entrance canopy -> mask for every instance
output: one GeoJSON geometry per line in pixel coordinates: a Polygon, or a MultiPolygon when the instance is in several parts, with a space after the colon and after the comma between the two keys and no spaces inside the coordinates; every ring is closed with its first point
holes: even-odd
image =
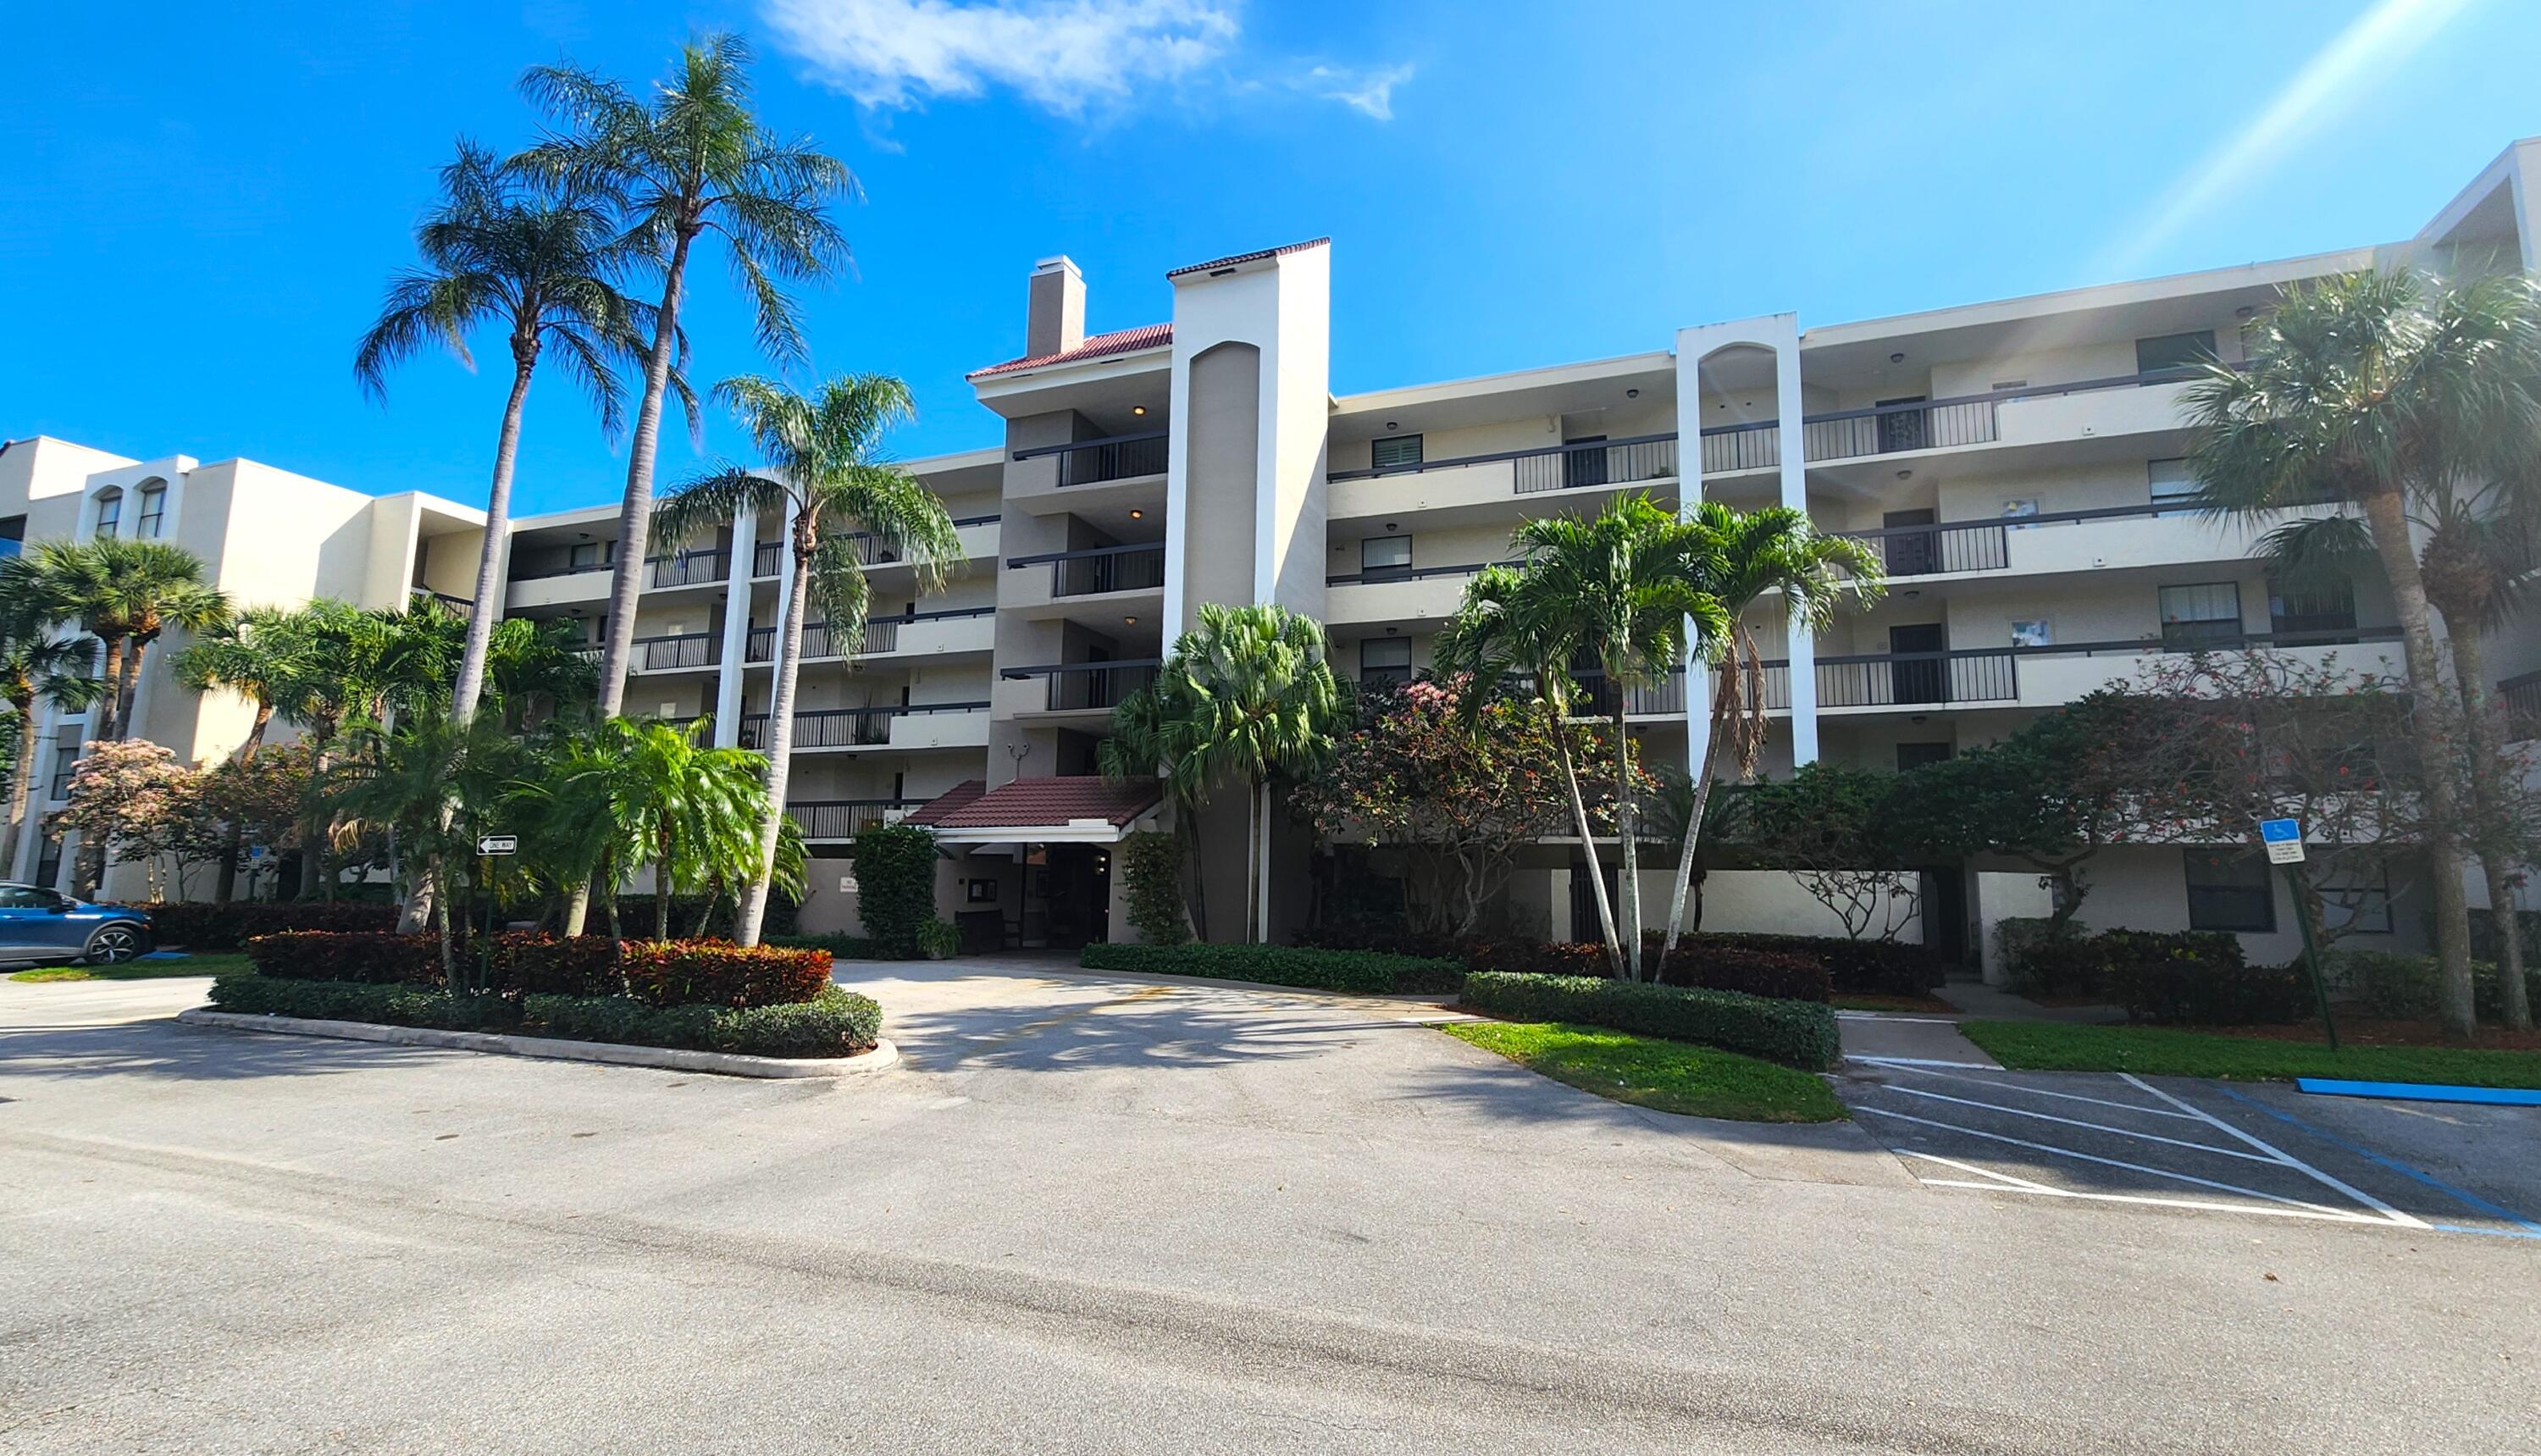
{"type": "Polygon", "coordinates": [[[940,842],[971,845],[1019,841],[1114,844],[1160,802],[1161,792],[1152,778],[1112,781],[1096,775],[1020,777],[990,790],[981,780],[967,780],[908,815],[906,822],[933,829],[940,842]]]}

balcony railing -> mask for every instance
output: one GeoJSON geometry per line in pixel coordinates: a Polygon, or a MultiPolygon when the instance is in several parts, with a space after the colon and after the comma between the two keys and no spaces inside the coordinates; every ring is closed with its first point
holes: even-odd
{"type": "MultiPolygon", "coordinates": [[[[868,619],[860,655],[886,654],[899,650],[898,632],[903,625],[925,621],[993,617],[996,608],[989,606],[934,611],[868,619]]],[[[807,660],[846,655],[831,632],[828,621],[805,624],[802,659],[807,660]]],[[[745,662],[766,662],[774,660],[777,629],[774,625],[751,627],[746,640],[745,662]]]]}
{"type": "Polygon", "coordinates": [[[472,618],[474,604],[472,599],[446,594],[420,587],[410,588],[410,598],[418,604],[430,602],[452,611],[464,620],[472,618]]]}
{"type": "Polygon", "coordinates": [[[1161,589],[1164,583],[1164,546],[1156,543],[1133,543],[1054,552],[1037,553],[1007,558],[1010,570],[1046,563],[1053,567],[1052,594],[1055,599],[1123,591],[1161,589]]]}
{"type": "Polygon", "coordinates": [[[1516,566],[1523,563],[1517,557],[1494,563],[1471,563],[1422,567],[1389,567],[1363,568],[1360,572],[1328,576],[1327,586],[1388,583],[1449,577],[1470,577],[1478,574],[1491,564],[1516,566]]]}
{"type": "Polygon", "coordinates": [[[697,549],[671,555],[649,558],[651,585],[657,588],[679,587],[724,581],[728,576],[729,562],[724,551],[713,549],[697,549]]]}
{"type": "Polygon", "coordinates": [[[1672,478],[1677,473],[1677,435],[1667,433],[1436,460],[1387,468],[1331,472],[1328,479],[1338,481],[1418,473],[1437,470],[1505,463],[1509,465],[1512,491],[1520,494],[1672,478]]]}
{"type": "MultiPolygon", "coordinates": [[[[1814,666],[1819,708],[1935,705],[2016,701],[2019,696],[2019,663],[2040,658],[2139,657],[2164,653],[2213,652],[2351,645],[2398,640],[2398,628],[2372,628],[2340,632],[2219,633],[2193,641],[2149,637],[2025,647],[2005,647],[1819,657],[1814,666]]],[[[1790,705],[1787,660],[1764,662],[1767,707],[1786,710],[1790,705]]]]}
{"type": "Polygon", "coordinates": [[[690,669],[717,665],[720,661],[720,635],[712,633],[691,633],[635,638],[633,644],[636,649],[636,664],[639,670],[652,671],[690,669]]]}
{"type": "Polygon", "coordinates": [[[757,542],[753,547],[752,570],[754,578],[764,578],[778,575],[782,565],[786,543],[779,541],[757,542]]]}
{"type": "Polygon", "coordinates": [[[611,571],[615,562],[602,560],[575,564],[567,564],[515,572],[508,578],[514,583],[560,578],[568,576],[611,571]]]}
{"type": "MultiPolygon", "coordinates": [[[[810,749],[880,746],[889,743],[890,723],[895,718],[913,715],[983,712],[990,706],[985,700],[838,709],[802,710],[794,713],[791,749],[810,749]]],[[[742,746],[755,749],[766,747],[770,713],[745,714],[738,734],[742,746]]]]}
{"type": "Polygon", "coordinates": [[[1010,458],[1020,461],[1050,456],[1057,456],[1056,483],[1061,487],[1081,485],[1166,473],[1168,467],[1168,431],[1155,431],[1018,450],[1010,458]]]}
{"type": "Polygon", "coordinates": [[[786,811],[800,827],[805,839],[812,841],[836,841],[849,839],[869,830],[891,824],[928,800],[898,798],[810,801],[788,801],[786,811]]]}
{"type": "Polygon", "coordinates": [[[1047,679],[1046,710],[1056,711],[1111,708],[1154,681],[1161,660],[1148,660],[1052,665],[1004,669],[1000,676],[1011,681],[1039,677],[1047,679]]]}
{"type": "Polygon", "coordinates": [[[2498,686],[2498,698],[2505,714],[2510,735],[2515,742],[2541,737],[2541,671],[2501,681],[2498,686]]]}

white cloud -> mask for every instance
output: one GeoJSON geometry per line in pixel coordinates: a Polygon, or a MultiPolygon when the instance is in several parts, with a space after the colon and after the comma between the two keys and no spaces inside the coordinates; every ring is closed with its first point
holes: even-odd
{"type": "MultiPolygon", "coordinates": [[[[1228,94],[1259,93],[1263,82],[1231,72],[1241,35],[1240,0],[762,0],[764,15],[781,47],[809,63],[816,76],[875,109],[903,109],[933,99],[970,99],[1003,88],[1044,109],[1067,116],[1133,101],[1142,87],[1174,87],[1205,68],[1220,67],[1216,82],[1228,94]]],[[[1301,72],[1292,69],[1280,84],[1306,95],[1341,103],[1376,120],[1392,118],[1391,92],[1413,74],[1410,65],[1349,70],[1317,64],[1301,72]]]]}
{"type": "Polygon", "coordinates": [[[1307,72],[1303,85],[1317,96],[1342,103],[1377,120],[1392,120],[1391,95],[1394,88],[1410,79],[1414,72],[1412,64],[1403,64],[1354,72],[1317,64],[1307,72]]]}
{"type": "Polygon", "coordinates": [[[784,47],[813,64],[822,77],[871,108],[903,108],[926,98],[970,98],[1001,85],[1053,113],[1076,115],[1092,103],[1125,100],[1139,83],[1172,81],[1225,54],[1237,36],[1239,26],[1230,6],[1198,0],[994,0],[966,4],[943,0],[765,0],[764,12],[784,47]]]}

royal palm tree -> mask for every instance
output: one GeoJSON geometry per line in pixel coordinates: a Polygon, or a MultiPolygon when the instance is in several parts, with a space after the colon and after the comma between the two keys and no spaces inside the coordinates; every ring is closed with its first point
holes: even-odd
{"type": "Polygon", "coordinates": [[[654,530],[674,549],[746,512],[785,522],[789,582],[779,628],[767,730],[768,801],[761,834],[762,871],[747,877],[735,938],[756,945],[762,929],[789,775],[793,716],[807,610],[816,606],[826,619],[830,651],[852,656],[861,644],[870,594],[861,563],[865,551],[914,567],[919,592],[935,591],[963,558],[958,532],[939,497],[881,454],[884,432],[914,413],[907,385],[886,375],[853,375],[831,380],[806,397],[766,378],[726,379],[715,391],[749,435],[763,464],[755,470],[729,466],[688,482],[663,499],[655,513],[654,530]]]}
{"type": "Polygon", "coordinates": [[[1138,769],[1129,753],[1155,753],[1146,770],[1160,774],[1176,804],[1177,820],[1206,805],[1214,787],[1241,782],[1248,799],[1246,940],[1257,944],[1268,938],[1260,889],[1267,858],[1271,781],[1308,775],[1329,763],[1346,708],[1344,694],[1329,664],[1324,628],[1310,618],[1278,605],[1235,606],[1200,604],[1196,628],[1177,639],[1155,682],[1116,709],[1116,723],[1127,722],[1131,738],[1118,749],[1107,746],[1104,767],[1116,777],[1138,769]]]}
{"type": "Polygon", "coordinates": [[[602,710],[613,715],[621,708],[648,540],[661,410],[670,383],[689,266],[696,241],[711,231],[722,238],[729,263],[753,303],[761,350],[781,365],[792,365],[806,354],[797,309],[782,283],[827,280],[846,260],[846,240],[826,213],[831,203],[858,195],[857,180],[844,164],[815,149],[808,139],[779,137],[764,128],[753,110],[749,47],[735,36],[717,33],[684,47],[670,79],[641,101],[615,81],[571,66],[536,67],[525,75],[522,89],[563,128],[518,159],[530,171],[621,196],[630,219],[628,239],[660,272],[662,285],[631,442],[602,666],[602,710]]]}
{"type": "Polygon", "coordinates": [[[1690,784],[1691,799],[1675,817],[1682,825],[1682,847],[1662,946],[1662,964],[1680,936],[1713,780],[1725,745],[1735,762],[1741,781],[1753,777],[1763,745],[1767,720],[1762,653],[1746,616],[1768,597],[1779,601],[1785,620],[1822,632],[1845,611],[1865,609],[1885,595],[1884,572],[1879,554],[1861,540],[1818,533],[1805,513],[1782,505],[1741,512],[1714,500],[1698,504],[1688,522],[1695,537],[1687,556],[1698,590],[1720,606],[1729,630],[1706,638],[1698,622],[1697,652],[1716,677],[1704,757],[1690,784]]]}
{"type": "Polygon", "coordinates": [[[467,335],[488,324],[502,327],[512,362],[512,380],[498,431],[472,613],[450,703],[452,717],[472,717],[481,690],[491,633],[502,610],[502,565],[509,536],[509,504],[525,402],[537,366],[546,356],[590,397],[612,439],[623,422],[617,363],[641,354],[654,311],[621,295],[617,284],[634,250],[619,233],[611,198],[565,179],[553,182],[501,166],[491,153],[463,138],[456,159],[441,172],[441,197],[415,230],[421,265],[393,279],[380,315],[358,344],[354,369],[367,394],[384,400],[388,370],[429,347],[445,347],[472,371],[467,335]]]}
{"type": "MultiPolygon", "coordinates": [[[[2425,764],[2427,820],[2441,825],[2464,823],[2449,765],[2457,763],[2442,665],[2411,522],[2412,510],[2491,481],[2519,478],[2541,451],[2541,326],[2532,286],[2520,277],[2494,277],[2453,284],[2414,270],[2359,272],[2288,286],[2277,306],[2251,325],[2246,365],[2208,367],[2186,390],[2186,409],[2197,430],[2189,457],[2205,508],[2214,514],[2266,517],[2325,501],[2352,506],[2362,516],[2398,617],[2418,749],[2425,764]]],[[[2427,844],[2444,1026],[2452,1036],[2472,1034],[2475,1012],[2460,844],[2450,836],[2433,835],[2427,844]]]]}
{"type": "MultiPolygon", "coordinates": [[[[1616,976],[1638,979],[1642,960],[1639,903],[1635,776],[1629,723],[1632,689],[1662,678],[1685,658],[1688,620],[1700,642],[1726,636],[1730,625],[1720,603],[1706,592],[1688,558],[1696,540],[1689,528],[1639,494],[1616,497],[1594,518],[1556,517],[1526,520],[1510,536],[1521,564],[1481,574],[1432,653],[1441,672],[1473,672],[1479,685],[1523,675],[1562,740],[1574,810],[1616,976]],[[1614,738],[1615,829],[1619,843],[1618,893],[1613,907],[1607,904],[1584,802],[1567,756],[1568,718],[1578,691],[1572,674],[1592,665],[1601,676],[1614,738]]],[[[1475,692],[1468,713],[1476,712],[1485,693],[1475,692]]]]}

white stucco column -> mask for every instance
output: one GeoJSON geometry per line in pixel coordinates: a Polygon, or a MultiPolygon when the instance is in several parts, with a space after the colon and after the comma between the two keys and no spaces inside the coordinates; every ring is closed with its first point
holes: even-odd
{"type": "MultiPolygon", "coordinates": [[[[721,645],[721,659],[713,707],[713,743],[718,748],[738,747],[747,647],[754,595],[753,567],[756,544],[756,514],[746,507],[734,519],[728,568],[727,611],[721,645]]],[[[781,574],[779,592],[785,590],[781,574]]]]}

